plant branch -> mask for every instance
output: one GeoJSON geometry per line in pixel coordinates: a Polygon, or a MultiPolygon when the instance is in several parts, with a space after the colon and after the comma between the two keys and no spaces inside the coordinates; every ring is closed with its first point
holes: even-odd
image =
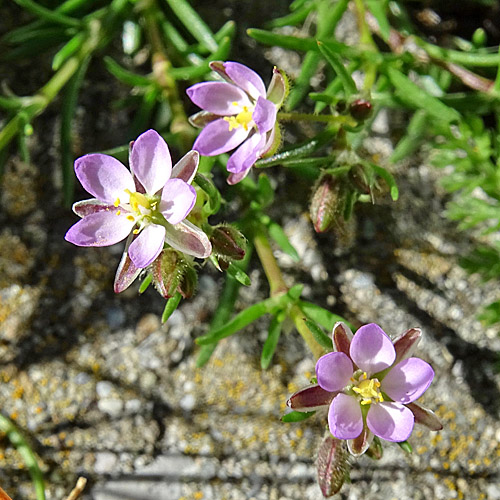
{"type": "MultiPolygon", "coordinates": [[[[270,295],[274,296],[288,291],[288,287],[284,281],[281,271],[274,256],[267,236],[261,231],[256,233],[253,241],[255,248],[261,262],[270,287],[270,295]]],[[[316,341],[313,335],[305,323],[303,314],[299,307],[295,304],[290,308],[289,313],[290,317],[294,323],[297,330],[300,334],[316,359],[324,354],[324,350],[316,341]]]]}

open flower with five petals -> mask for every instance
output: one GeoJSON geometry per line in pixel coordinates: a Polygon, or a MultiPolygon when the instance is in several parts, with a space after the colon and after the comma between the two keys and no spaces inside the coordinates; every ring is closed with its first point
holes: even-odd
{"type": "Polygon", "coordinates": [[[236,149],[227,162],[227,169],[230,173],[228,184],[234,184],[242,180],[256,161],[276,148],[279,143],[279,130],[276,119],[277,113],[285,98],[287,91],[287,84],[283,73],[275,68],[271,82],[267,91],[261,77],[251,69],[240,63],[215,61],[209,64],[211,68],[223,77],[224,82],[205,82],[194,85],[186,90],[190,99],[203,110],[189,118],[193,126],[204,127],[192,148],[205,156],[214,156],[236,149]]]}
{"type": "Polygon", "coordinates": [[[142,269],[148,267],[158,256],[166,243],[180,251],[195,257],[205,258],[211,254],[211,245],[205,233],[185,219],[195,204],[197,192],[190,184],[197,170],[199,159],[198,152],[190,151],[173,168],[167,144],[155,130],[148,130],[139,136],[132,146],[130,153],[130,171],[114,157],[103,154],[89,154],[77,159],[75,163],[75,173],[82,185],[94,198],[74,203],[73,210],[81,219],[68,230],[64,239],[79,246],[110,246],[129,237],[121,267],[125,264],[129,278],[125,287],[115,281],[115,291],[121,291],[129,285],[142,269]]]}
{"type": "Polygon", "coordinates": [[[333,332],[333,340],[336,350],[321,357],[316,365],[317,384],[301,390],[291,396],[287,404],[296,411],[308,411],[329,405],[328,422],[330,431],[336,438],[347,440],[351,453],[358,455],[366,451],[374,435],[388,441],[401,442],[409,438],[416,421],[436,430],[443,428],[436,416],[431,412],[414,403],[428,388],[434,377],[434,372],[429,364],[418,358],[410,356],[421,335],[420,329],[411,329],[393,342],[377,324],[363,325],[354,336],[344,323],[336,323],[333,332]]]}

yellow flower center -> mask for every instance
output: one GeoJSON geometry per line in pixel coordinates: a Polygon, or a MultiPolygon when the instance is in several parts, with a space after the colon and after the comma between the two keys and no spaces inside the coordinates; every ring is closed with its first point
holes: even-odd
{"type": "Polygon", "coordinates": [[[384,400],[380,390],[381,383],[376,378],[372,379],[368,379],[366,372],[363,372],[358,381],[356,386],[352,388],[353,391],[360,395],[361,399],[360,404],[365,405],[371,404],[373,402],[383,402],[384,400]]]}
{"type": "MultiPolygon", "coordinates": [[[[224,117],[224,120],[229,123],[229,132],[241,126],[243,127],[245,131],[248,131],[249,125],[253,118],[253,110],[250,110],[248,106],[243,106],[243,110],[238,113],[238,114],[234,116],[224,117]]],[[[235,101],[232,105],[239,106],[235,101]]]]}

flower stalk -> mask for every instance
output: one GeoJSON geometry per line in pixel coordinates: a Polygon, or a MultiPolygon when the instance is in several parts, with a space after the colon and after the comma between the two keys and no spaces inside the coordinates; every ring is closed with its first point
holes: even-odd
{"type": "MultiPolygon", "coordinates": [[[[268,239],[264,233],[260,231],[254,237],[253,242],[267,278],[270,288],[270,295],[275,296],[288,291],[288,287],[284,281],[281,271],[274,256],[268,239]]],[[[289,311],[289,315],[298,331],[316,359],[325,354],[322,346],[317,343],[312,333],[304,321],[304,315],[297,305],[293,305],[289,311]]]]}

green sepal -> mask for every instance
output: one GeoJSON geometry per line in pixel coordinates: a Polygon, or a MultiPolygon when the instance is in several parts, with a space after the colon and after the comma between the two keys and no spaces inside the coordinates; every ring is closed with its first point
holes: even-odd
{"type": "Polygon", "coordinates": [[[316,413],[315,411],[311,412],[305,412],[293,411],[291,412],[286,414],[281,417],[281,421],[287,423],[299,422],[307,419],[314,415],[316,413]]]}

